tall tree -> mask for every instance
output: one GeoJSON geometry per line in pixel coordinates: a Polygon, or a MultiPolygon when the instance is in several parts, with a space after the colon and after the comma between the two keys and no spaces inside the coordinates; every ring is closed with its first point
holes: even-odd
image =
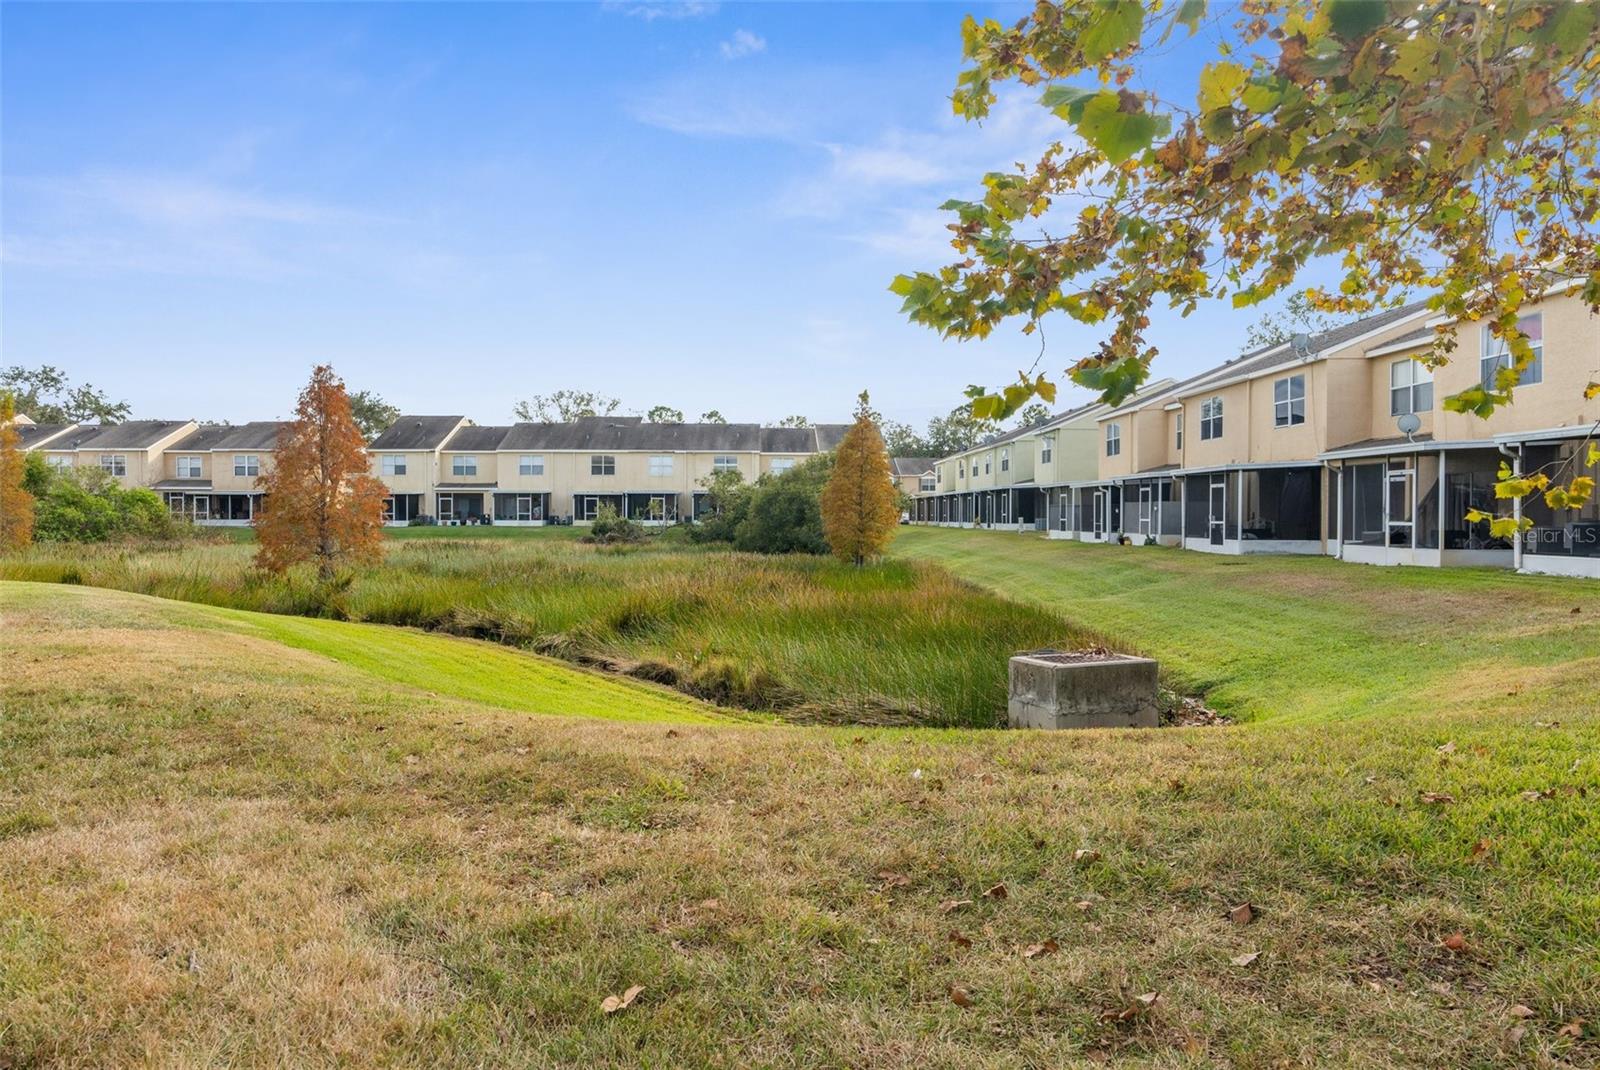
{"type": "Polygon", "coordinates": [[[704,413],[700,417],[700,422],[704,423],[725,424],[729,421],[715,408],[704,413]]]}
{"type": "Polygon", "coordinates": [[[776,422],[775,426],[779,427],[802,428],[806,428],[811,426],[808,418],[802,415],[791,415],[782,418],[776,422]]]}
{"type": "Polygon", "coordinates": [[[571,422],[577,419],[613,415],[620,406],[619,399],[595,392],[572,389],[559,389],[548,395],[535,395],[527,401],[519,401],[513,408],[516,420],[534,422],[571,422]]]}
{"type": "Polygon", "coordinates": [[[340,564],[374,561],[381,557],[382,515],[386,487],[371,475],[363,434],[354,419],[344,385],[329,365],[318,365],[299,398],[295,420],[280,430],[272,466],[258,478],[257,486],[264,492],[263,508],[255,520],[259,543],[256,560],[259,567],[277,573],[303,561],[315,561],[321,579],[331,578],[340,564]]]}
{"type": "Polygon", "coordinates": [[[1026,406],[1019,411],[1014,426],[1018,428],[1030,427],[1049,419],[1052,414],[1050,408],[1044,404],[1034,403],[1026,406]]]}
{"type": "Polygon", "coordinates": [[[823,490],[820,503],[825,537],[835,556],[859,567],[869,558],[878,556],[896,532],[899,515],[899,503],[884,442],[870,407],[868,393],[864,390],[859,396],[855,420],[837,447],[832,474],[823,490]]]}
{"type": "Polygon", "coordinates": [[[684,411],[664,405],[656,405],[649,409],[645,416],[645,422],[654,424],[675,423],[684,423],[684,411]]]}
{"type": "Polygon", "coordinates": [[[353,418],[364,436],[370,441],[394,424],[401,414],[399,408],[387,403],[375,392],[363,390],[349,396],[350,406],[353,418]]]}
{"type": "Polygon", "coordinates": [[[970,404],[957,405],[947,416],[935,418],[929,421],[926,439],[928,456],[947,456],[976,446],[979,442],[1001,430],[1000,422],[993,418],[976,416],[970,404]]]}
{"type": "MultiPolygon", "coordinates": [[[[1041,89],[1038,102],[1063,121],[1063,134],[1035,165],[985,176],[981,199],[950,201],[953,262],[939,271],[898,276],[892,285],[910,319],[962,339],[982,337],[1013,316],[1029,334],[1053,311],[1108,328],[1098,350],[1069,367],[1072,380],[1118,402],[1144,382],[1156,350],[1144,337],[1157,303],[1188,313],[1205,300],[1224,299],[1245,308],[1293,285],[1313,258],[1338,257],[1341,273],[1336,287],[1303,289],[1313,308],[1340,316],[1390,306],[1419,291],[1442,317],[1487,323],[1514,357],[1491,384],[1473,386],[1442,402],[1452,410],[1487,415],[1508,400],[1535,352],[1516,326],[1523,302],[1544,292],[1551,268],[1581,280],[1581,299],[1600,313],[1600,135],[1600,4],[1542,0],[1256,0],[1236,6],[1231,32],[1202,0],[1163,5],[1127,0],[1043,0],[1013,26],[967,18],[962,29],[966,68],[951,99],[956,114],[975,121],[988,115],[1003,81],[1041,89]],[[1155,64],[1172,67],[1169,37],[1204,25],[1221,28],[1214,58],[1171,100],[1142,87],[1155,64]],[[1044,231],[1037,223],[1051,209],[1067,218],[1044,231]]],[[[1053,402],[1055,382],[1032,369],[998,392],[971,390],[978,415],[1003,418],[1036,395],[1053,402]]],[[[1441,332],[1428,359],[1447,362],[1454,335],[1441,332]]]]}
{"type": "Polygon", "coordinates": [[[131,409],[126,401],[112,402],[104,392],[87,383],[74,385],[63,370],[48,365],[35,368],[12,366],[0,372],[0,389],[14,394],[16,411],[41,424],[52,424],[94,421],[110,424],[128,419],[131,409]]]}
{"type": "Polygon", "coordinates": [[[1241,351],[1246,353],[1280,345],[1291,340],[1296,333],[1315,334],[1328,330],[1340,324],[1340,318],[1315,310],[1303,292],[1295,292],[1288,297],[1281,312],[1264,314],[1257,322],[1246,329],[1245,341],[1241,351]]]}
{"type": "Polygon", "coordinates": [[[16,425],[15,398],[9,390],[0,394],[0,552],[12,552],[26,547],[33,541],[35,497],[25,488],[26,459],[20,447],[20,438],[16,425]]]}

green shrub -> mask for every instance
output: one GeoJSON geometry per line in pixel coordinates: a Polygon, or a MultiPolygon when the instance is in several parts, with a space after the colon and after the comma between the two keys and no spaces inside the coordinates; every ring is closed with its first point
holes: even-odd
{"type": "Polygon", "coordinates": [[[831,473],[833,458],[831,454],[815,455],[783,474],[764,476],[756,485],[750,499],[748,513],[738,525],[734,545],[741,550],[769,554],[799,553],[826,554],[830,551],[823,532],[820,502],[821,492],[831,473]]]}
{"type": "Polygon", "coordinates": [[[117,539],[168,539],[188,530],[188,526],[174,518],[158,496],[145,488],[124,489],[109,475],[93,468],[70,468],[50,474],[36,508],[35,538],[42,542],[100,542],[117,539]]]}
{"type": "Polygon", "coordinates": [[[597,511],[588,535],[588,540],[596,542],[636,542],[643,538],[643,529],[641,525],[632,520],[620,515],[616,509],[609,505],[602,505],[597,511]]]}

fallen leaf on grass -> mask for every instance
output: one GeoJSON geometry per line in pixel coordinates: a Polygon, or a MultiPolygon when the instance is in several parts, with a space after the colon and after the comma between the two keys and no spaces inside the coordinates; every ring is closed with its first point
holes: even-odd
{"type": "Polygon", "coordinates": [[[1459,932],[1455,932],[1447,936],[1442,942],[1442,946],[1446,949],[1456,953],[1461,953],[1468,950],[1468,943],[1463,933],[1459,932]]]}
{"type": "Polygon", "coordinates": [[[1004,900],[1008,898],[1008,890],[1006,885],[1002,882],[994,885],[982,893],[984,897],[999,900],[1004,900]]]}
{"type": "Polygon", "coordinates": [[[1527,1032],[1526,1027],[1518,1025],[1508,1030],[1507,1035],[1507,1041],[1512,1045],[1520,1044],[1527,1032]]]}
{"type": "Polygon", "coordinates": [[[1486,837],[1475,842],[1469,850],[1469,858],[1475,860],[1487,854],[1490,850],[1493,842],[1486,837]]]}
{"type": "Polygon", "coordinates": [[[1456,743],[1452,740],[1447,742],[1436,748],[1437,752],[1441,754],[1453,754],[1456,750],[1456,743]]]}
{"type": "Polygon", "coordinates": [[[1531,790],[1532,789],[1519,792],[1520,798],[1527,801],[1539,801],[1554,797],[1555,793],[1555,789],[1531,790]]]}
{"type": "Polygon", "coordinates": [[[1073,856],[1074,862],[1087,863],[1091,863],[1099,860],[1101,854],[1096,850],[1082,848],[1074,851],[1073,856]]]}
{"type": "Polygon", "coordinates": [[[888,887],[905,887],[911,883],[911,878],[906,874],[885,869],[878,871],[877,876],[888,887]]]}
{"type": "Polygon", "coordinates": [[[679,738],[681,734],[677,729],[668,729],[665,735],[668,739],[679,738]]]}
{"type": "Polygon", "coordinates": [[[1522,1004],[1518,1004],[1511,1007],[1508,1012],[1511,1017],[1524,1019],[1534,1017],[1536,1012],[1531,1008],[1522,1004]]]}
{"type": "Polygon", "coordinates": [[[974,901],[969,899],[953,900],[955,899],[948,899],[941,902],[938,906],[938,911],[942,914],[947,914],[952,912],[965,906],[972,905],[974,901]]]}
{"type": "Polygon", "coordinates": [[[1557,1029],[1557,1036],[1578,1039],[1583,1036],[1586,1020],[1582,1018],[1576,1018],[1557,1029]]]}
{"type": "Polygon", "coordinates": [[[1228,913],[1228,917],[1233,924],[1242,926],[1250,924],[1254,920],[1255,910],[1252,903],[1247,901],[1231,908],[1228,913]]]}
{"type": "Polygon", "coordinates": [[[966,1008],[974,1006],[974,1002],[970,994],[964,987],[957,985],[951,985],[949,988],[949,996],[952,1002],[961,1007],[966,1008]]]}
{"type": "Polygon", "coordinates": [[[1419,801],[1425,804],[1442,805],[1454,804],[1456,800],[1453,795],[1445,792],[1423,791],[1418,794],[1419,801]]]}
{"type": "Polygon", "coordinates": [[[1074,906],[1081,912],[1085,912],[1091,909],[1093,905],[1090,900],[1079,900],[1074,903],[1074,906]]]}
{"type": "Polygon", "coordinates": [[[1120,1023],[1129,1021],[1147,1012],[1159,1000],[1159,993],[1152,992],[1136,996],[1133,1002],[1120,1009],[1105,1011],[1100,1016],[1100,1020],[1120,1023]]]}
{"type": "Polygon", "coordinates": [[[1059,950],[1059,944],[1052,938],[1048,938],[1042,942],[1029,945],[1023,950],[1023,957],[1030,960],[1054,953],[1059,950]]]}
{"type": "Polygon", "coordinates": [[[610,1015],[631,1006],[644,989],[643,985],[635,985],[628,988],[621,996],[611,995],[606,997],[602,1004],[603,1013],[610,1015]]]}
{"type": "Polygon", "coordinates": [[[1246,967],[1250,965],[1260,957],[1261,952],[1257,951],[1242,954],[1234,957],[1230,960],[1233,965],[1240,967],[1246,967]]]}
{"type": "Polygon", "coordinates": [[[947,937],[949,942],[963,948],[970,948],[972,945],[972,940],[956,930],[951,930],[947,937]]]}

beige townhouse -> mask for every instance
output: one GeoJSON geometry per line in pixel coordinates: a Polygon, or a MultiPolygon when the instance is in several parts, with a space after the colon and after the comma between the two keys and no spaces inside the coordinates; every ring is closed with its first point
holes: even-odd
{"type": "Polygon", "coordinates": [[[919,494],[935,490],[937,486],[935,470],[936,459],[931,457],[890,457],[891,477],[898,490],[910,499],[919,494]]]}
{"type": "Polygon", "coordinates": [[[541,524],[551,522],[591,523],[605,506],[643,522],[666,524],[700,515],[706,506],[703,481],[716,472],[737,471],[750,481],[791,468],[809,455],[836,447],[848,426],[831,424],[805,428],[768,428],[753,424],[645,423],[640,417],[590,417],[567,423],[523,423],[507,426],[477,426],[460,417],[404,416],[370,444],[374,474],[392,490],[388,519],[400,524],[425,515],[444,523],[541,524]]]}
{"type": "Polygon", "coordinates": [[[12,423],[18,434],[18,448],[25,451],[42,449],[49,443],[60,439],[80,426],[75,423],[37,424],[27,415],[18,413],[12,423]]]}
{"type": "Polygon", "coordinates": [[[194,421],[136,420],[111,425],[72,425],[42,442],[26,447],[43,453],[47,464],[56,467],[96,468],[112,477],[124,488],[147,487],[162,476],[163,452],[170,445],[195,431],[198,426],[194,421]]]}
{"type": "Polygon", "coordinates": [[[1510,356],[1482,324],[1447,323],[1418,303],[1241,356],[1181,382],[1149,387],[1124,404],[1096,412],[1096,473],[1059,491],[1064,503],[1048,513],[1051,534],[1090,541],[1122,538],[1221,553],[1326,553],[1346,560],[1378,564],[1491,565],[1576,575],[1600,575],[1600,503],[1592,499],[1578,510],[1552,510],[1537,496],[1522,503],[1534,525],[1520,540],[1494,540],[1485,524],[1465,521],[1469,510],[1497,511],[1493,490],[1500,467],[1570,479],[1600,424],[1600,399],[1583,397],[1588,383],[1600,381],[1600,323],[1566,285],[1554,287],[1528,306],[1519,326],[1534,340],[1536,356],[1513,400],[1487,419],[1444,410],[1444,399],[1478,382],[1490,384],[1510,356]],[[1451,362],[1434,371],[1422,359],[1440,330],[1455,333],[1451,362]]]}
{"type": "Polygon", "coordinates": [[[272,459],[278,448],[278,432],[286,425],[282,420],[262,420],[236,426],[228,424],[205,424],[162,450],[160,475],[150,483],[150,488],[160,495],[174,515],[187,517],[196,523],[224,526],[242,526],[250,523],[261,510],[262,495],[255,482],[272,467],[272,459]]]}

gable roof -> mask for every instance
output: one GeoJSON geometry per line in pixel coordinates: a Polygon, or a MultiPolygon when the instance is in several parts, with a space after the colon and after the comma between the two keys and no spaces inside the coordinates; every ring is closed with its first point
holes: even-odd
{"type": "Polygon", "coordinates": [[[369,450],[431,450],[439,448],[466,417],[456,415],[432,416],[404,415],[367,445],[369,450]]]}
{"type": "Polygon", "coordinates": [[[511,426],[491,426],[470,425],[459,428],[444,444],[442,449],[453,452],[468,451],[492,452],[498,449],[510,430],[511,426]]]}
{"type": "Polygon", "coordinates": [[[931,473],[936,459],[929,457],[892,457],[890,461],[892,471],[895,476],[919,476],[931,473]]]}
{"type": "Polygon", "coordinates": [[[287,425],[288,421],[256,421],[237,426],[223,425],[203,426],[166,449],[172,452],[202,452],[216,450],[270,450],[276,448],[278,435],[281,428],[287,425]]]}
{"type": "Polygon", "coordinates": [[[68,434],[44,446],[49,450],[109,449],[148,449],[191,422],[187,420],[138,420],[108,425],[81,425],[68,434]]]}
{"type": "Polygon", "coordinates": [[[586,450],[692,452],[756,452],[786,454],[812,453],[833,447],[848,425],[823,425],[813,428],[768,428],[753,424],[691,423],[645,423],[638,417],[603,417],[586,417],[566,423],[519,423],[508,428],[498,447],[501,451],[526,450],[579,451],[586,450]]]}
{"type": "Polygon", "coordinates": [[[31,422],[24,423],[18,422],[14,426],[19,438],[19,448],[26,450],[40,447],[78,425],[69,423],[45,424],[36,424],[31,422]]]}

